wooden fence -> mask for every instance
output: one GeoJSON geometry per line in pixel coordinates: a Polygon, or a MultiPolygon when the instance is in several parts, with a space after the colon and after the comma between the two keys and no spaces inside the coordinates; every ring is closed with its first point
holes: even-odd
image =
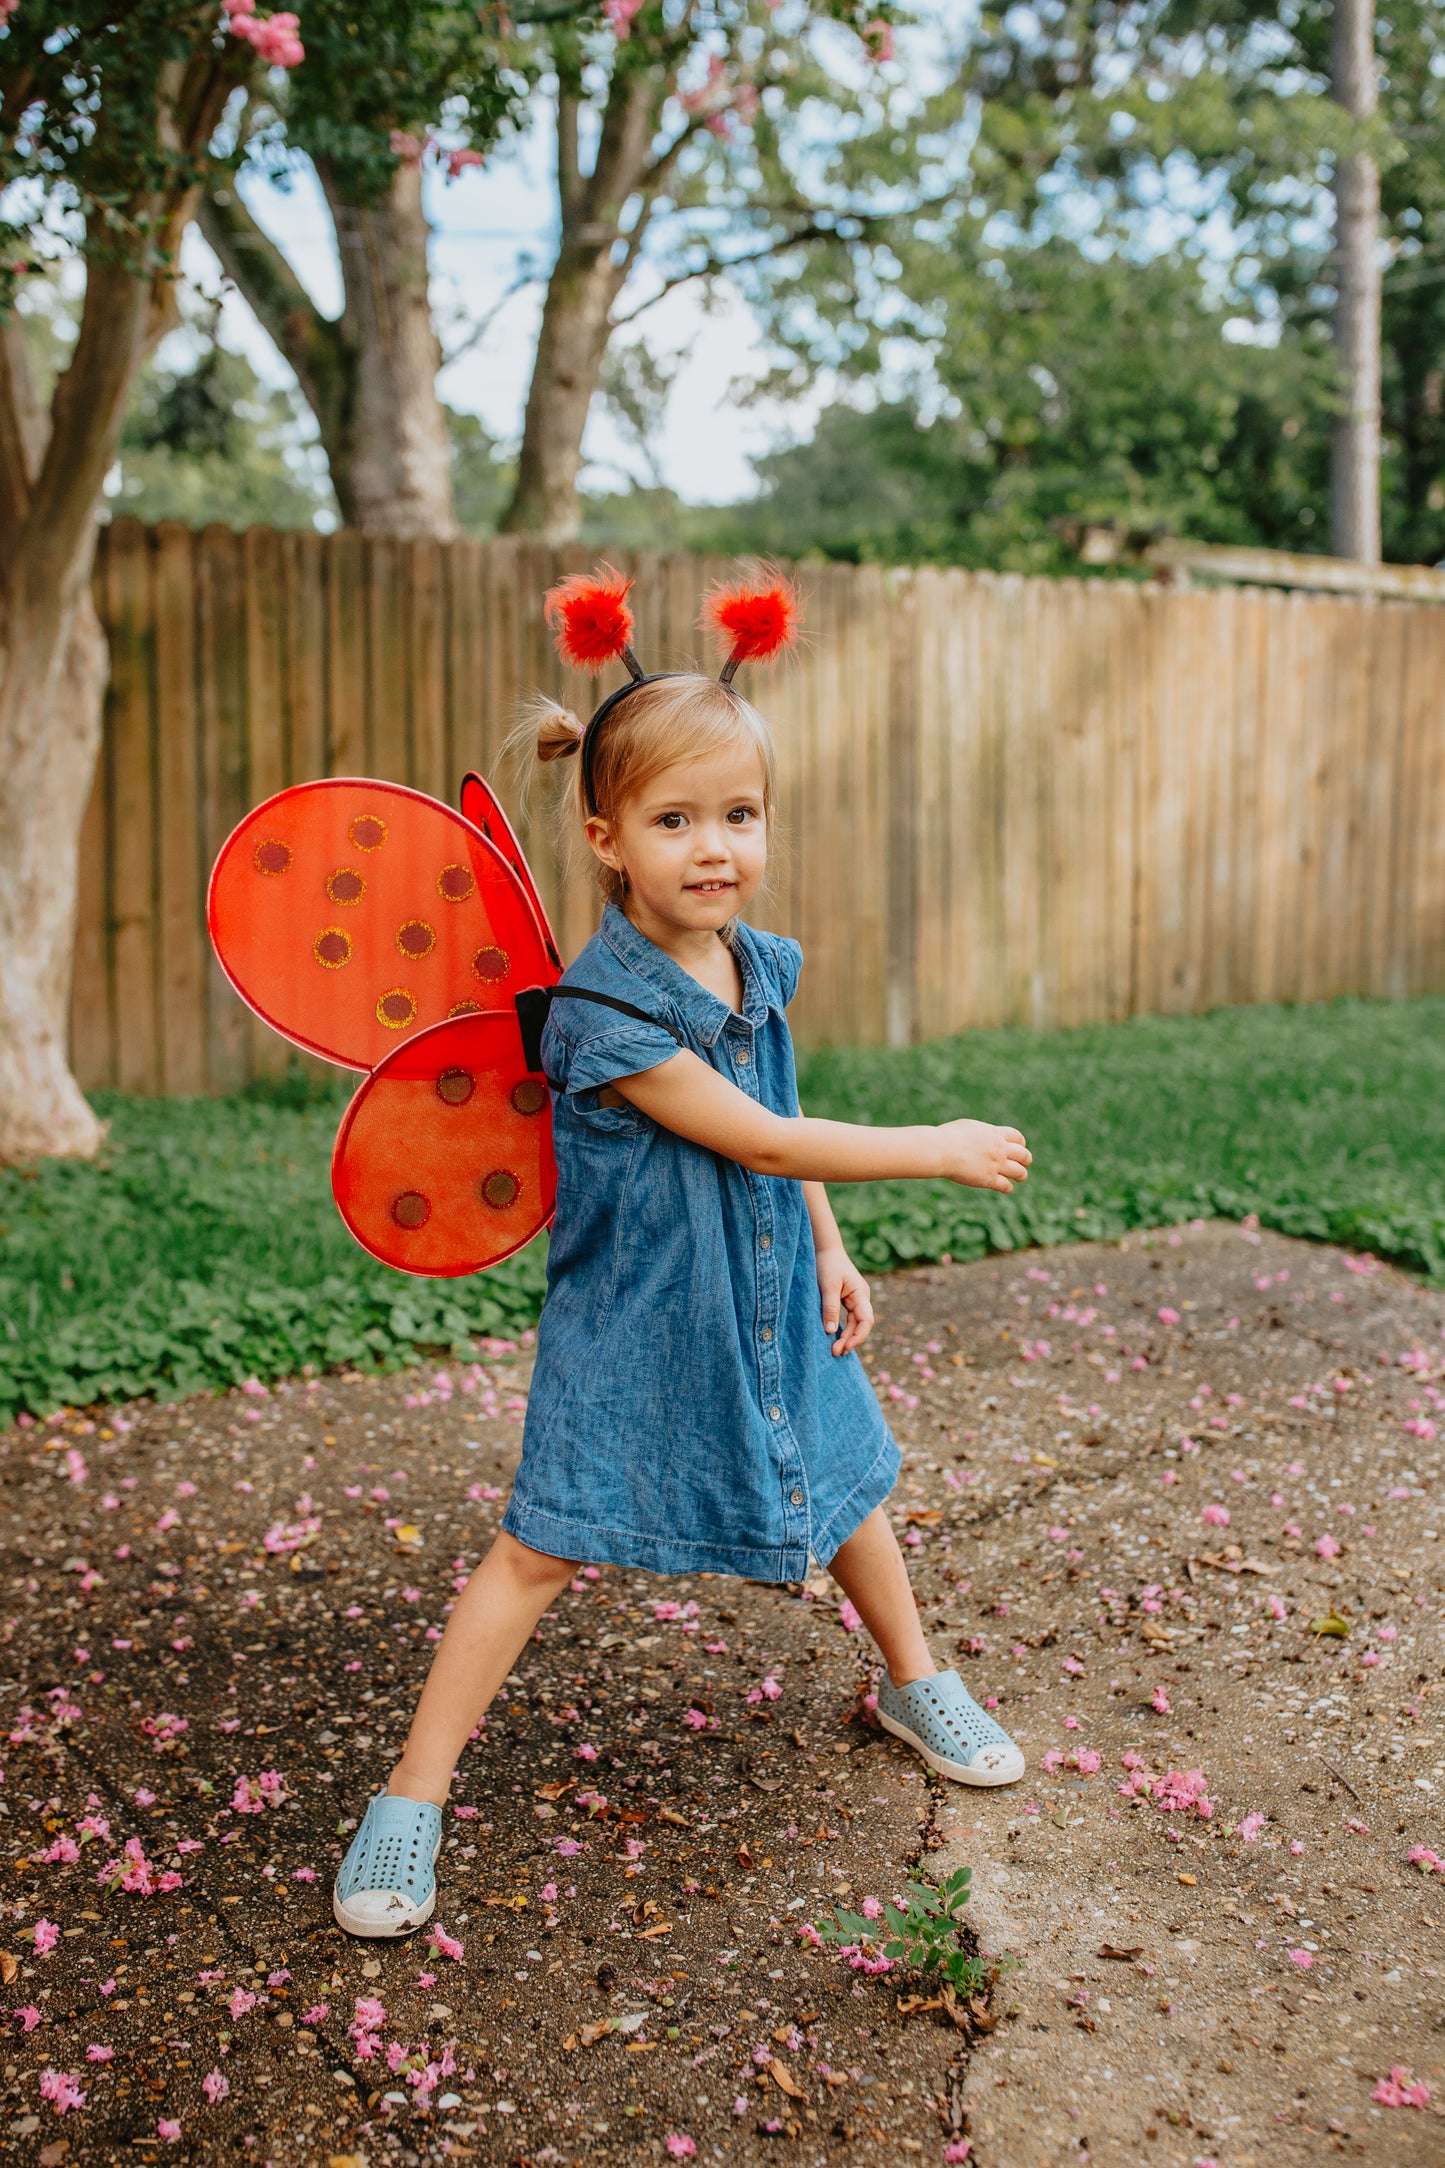
{"type": "MultiPolygon", "coordinates": [[[[808,644],[799,664],[754,688],[778,727],[783,831],[766,922],[798,935],[808,958],[793,1022],[803,1040],[896,1043],[994,1023],[1047,1027],[1248,1002],[1315,1001],[1348,991],[1394,997],[1445,987],[1445,609],[1431,605],[1236,590],[1188,593],[933,569],[806,568],[808,644]]],[[[330,773],[374,774],[451,799],[468,764],[494,774],[503,738],[536,688],[587,698],[556,666],[540,612],[544,587],[583,558],[512,541],[441,545],[118,522],[103,533],[94,582],[113,657],[103,761],[84,836],[73,1024],[76,1069],[85,1085],[177,1094],[222,1090],[285,1063],[285,1047],[243,1011],[211,961],[202,914],[207,871],[226,833],[250,805],[289,782],[330,773]]],[[[638,647],[650,668],[671,667],[695,654],[698,595],[720,565],[680,556],[635,558],[638,647]]],[[[522,830],[567,953],[591,931],[595,905],[584,867],[563,871],[545,801],[522,830]]]]}

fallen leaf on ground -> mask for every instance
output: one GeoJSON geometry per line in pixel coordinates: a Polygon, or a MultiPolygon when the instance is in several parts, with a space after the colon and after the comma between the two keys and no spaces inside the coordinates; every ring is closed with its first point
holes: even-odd
{"type": "Polygon", "coordinates": [[[775,2082],[782,2091],[791,2098],[800,2099],[805,2097],[804,2089],[798,2085],[793,2076],[777,2057],[772,2057],[767,2067],[775,2082]]]}

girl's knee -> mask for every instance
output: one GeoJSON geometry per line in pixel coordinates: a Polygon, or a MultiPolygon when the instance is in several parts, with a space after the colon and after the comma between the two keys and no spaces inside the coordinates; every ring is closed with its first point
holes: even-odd
{"type": "Polygon", "coordinates": [[[577,1570],[576,1564],[536,1550],[523,1543],[504,1530],[499,1533],[494,1547],[499,1559],[519,1579],[534,1587],[545,1589],[561,1589],[577,1570]]]}

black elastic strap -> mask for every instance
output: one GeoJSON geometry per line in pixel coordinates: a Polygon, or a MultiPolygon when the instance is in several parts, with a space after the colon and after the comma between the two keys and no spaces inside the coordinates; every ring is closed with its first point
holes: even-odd
{"type": "Polygon", "coordinates": [[[668,1033],[681,1048],[687,1046],[683,1033],[672,1024],[624,1000],[577,986],[559,984],[546,987],[532,987],[519,991],[514,998],[522,1038],[524,1058],[529,1071],[544,1074],[541,1058],[541,1038],[554,998],[577,999],[608,1007],[641,1022],[648,1023],[668,1033]]]}

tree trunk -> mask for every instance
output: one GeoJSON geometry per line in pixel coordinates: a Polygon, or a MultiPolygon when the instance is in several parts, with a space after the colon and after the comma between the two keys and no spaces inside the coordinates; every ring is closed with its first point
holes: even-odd
{"type": "Polygon", "coordinates": [[[653,199],[669,168],[668,158],[648,163],[656,115],[671,86],[671,75],[654,81],[645,73],[613,73],[592,170],[584,177],[579,162],[581,83],[564,83],[558,99],[557,176],[562,233],[557,260],[550,276],[528,398],[515,492],[500,526],[503,532],[526,533],[552,545],[573,542],[580,532],[581,509],[577,486],[583,434],[612,330],[612,309],[640,249],[653,199]],[[640,198],[639,208],[625,236],[621,225],[625,206],[640,198]]]}
{"type": "MultiPolygon", "coordinates": [[[[1382,269],[1379,246],[1380,185],[1376,161],[1367,152],[1357,151],[1339,161],[1336,169],[1335,342],[1341,368],[1343,407],[1333,426],[1331,468],[1331,548],[1336,556],[1376,564],[1381,558],[1380,470],[1380,365],[1382,269]]],[[[1357,122],[1374,115],[1378,99],[1373,0],[1335,0],[1332,34],[1333,91],[1336,99],[1357,122]]]]}
{"type": "Polygon", "coordinates": [[[4,646],[0,698],[0,752],[6,781],[0,804],[0,1165],[47,1156],[92,1156],[104,1131],[70,1072],[68,1051],[79,841],[101,737],[103,696],[108,676],[108,651],[88,586],[94,529],[71,598],[57,625],[16,623],[4,646]]]}
{"type": "Polygon", "coordinates": [[[75,345],[45,412],[38,397],[17,318],[0,321],[0,1162],[93,1154],[104,1131],[70,1073],[68,1047],[79,840],[99,750],[108,655],[89,587],[105,477],[115,455],[125,406],[143,355],[177,318],[172,266],[196,197],[188,176],[207,146],[234,82],[237,56],[219,60],[206,27],[189,59],[164,59],[151,75],[153,153],[137,147],[135,110],[117,135],[103,106],[94,121],[100,142],[113,141],[120,173],[130,157],[140,170],[134,194],[90,209],[85,297],[75,345]],[[128,261],[115,238],[144,235],[145,248],[128,261]]]}
{"type": "Polygon", "coordinates": [[[334,321],[321,313],[280,250],[251,217],[229,177],[202,201],[198,222],[229,276],[294,372],[318,428],[343,522],[365,533],[451,540],[459,531],[454,511],[448,431],[435,384],[443,359],[430,312],[427,220],[423,208],[421,171],[414,163],[398,166],[387,197],[373,205],[349,201],[333,168],[318,163],[318,176],[331,209],[343,277],[344,313],[334,321]]]}
{"type": "Polygon", "coordinates": [[[335,440],[326,442],[333,482],[346,522],[365,532],[407,538],[451,539],[459,533],[453,504],[448,433],[435,384],[443,359],[430,312],[427,223],[422,205],[422,178],[418,165],[404,164],[397,168],[388,197],[375,207],[344,202],[325,169],[320,177],[333,213],[346,297],[340,332],[350,360],[351,390],[335,440]]]}
{"type": "Polygon", "coordinates": [[[621,283],[607,253],[594,247],[564,245],[548,285],[529,395],[513,499],[501,523],[501,532],[527,533],[548,544],[567,544],[580,533],[581,507],[577,485],[583,436],[611,331],[611,310],[621,283]]]}
{"type": "Polygon", "coordinates": [[[104,476],[115,454],[124,402],[149,336],[158,336],[173,300],[169,289],[114,264],[91,263],[78,340],[45,416],[36,398],[19,324],[0,326],[0,407],[9,415],[3,448],[4,496],[13,516],[0,535],[0,942],[0,1163],[42,1156],[92,1156],[103,1131],[69,1070],[68,1045],[79,835],[94,775],[109,657],[89,589],[104,476]]]}

